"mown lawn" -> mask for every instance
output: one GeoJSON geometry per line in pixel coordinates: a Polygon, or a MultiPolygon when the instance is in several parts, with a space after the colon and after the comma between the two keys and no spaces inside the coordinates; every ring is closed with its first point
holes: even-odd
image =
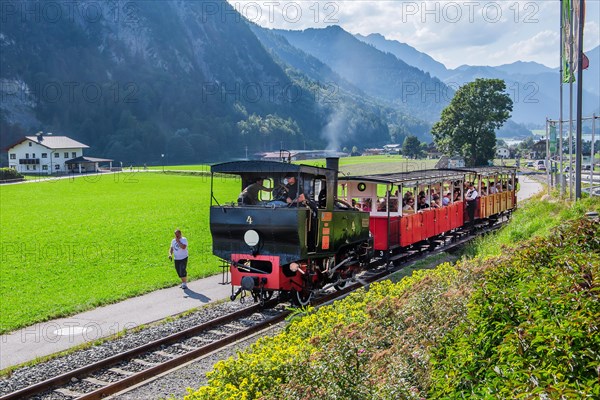
{"type": "MultiPolygon", "coordinates": [[[[151,173],[121,173],[5,186],[1,186],[0,240],[2,253],[0,267],[0,332],[5,332],[37,322],[70,314],[160,288],[176,284],[178,280],[172,265],[167,258],[168,247],[175,228],[179,227],[190,242],[190,260],[188,271],[192,279],[212,274],[218,271],[218,261],[211,253],[211,238],[209,228],[210,178],[203,176],[192,176],[151,173]]],[[[239,181],[220,179],[216,188],[218,198],[236,198],[239,192],[239,181]]]]}
{"type": "MultiPolygon", "coordinates": [[[[373,156],[366,156],[348,157],[340,158],[340,170],[343,174],[350,175],[359,175],[383,173],[402,171],[412,171],[433,168],[438,160],[436,159],[418,159],[414,160],[405,158],[399,155],[377,155],[373,156]]],[[[315,160],[306,160],[295,162],[298,163],[324,167],[326,163],[325,159],[317,159],[315,160]]]]}

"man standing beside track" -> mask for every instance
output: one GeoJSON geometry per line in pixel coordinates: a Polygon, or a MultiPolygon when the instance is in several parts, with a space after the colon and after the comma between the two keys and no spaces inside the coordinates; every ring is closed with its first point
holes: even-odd
{"type": "Polygon", "coordinates": [[[174,263],[178,276],[181,278],[182,284],[179,286],[183,289],[187,289],[187,271],[188,251],[187,247],[188,243],[187,239],[184,236],[183,238],[180,230],[176,228],[175,232],[175,238],[171,242],[169,253],[169,258],[171,261],[174,257],[174,263]]]}

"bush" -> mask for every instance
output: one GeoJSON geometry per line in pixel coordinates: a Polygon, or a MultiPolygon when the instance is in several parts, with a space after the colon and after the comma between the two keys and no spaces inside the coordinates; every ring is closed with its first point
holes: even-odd
{"type": "Polygon", "coordinates": [[[23,175],[16,171],[15,169],[11,168],[0,168],[0,181],[10,180],[19,179],[24,179],[23,175]]]}
{"type": "Polygon", "coordinates": [[[488,269],[484,287],[475,293],[469,303],[468,320],[449,335],[433,353],[431,397],[474,398],[600,398],[600,385],[598,378],[600,369],[600,223],[580,220],[562,229],[549,240],[538,238],[517,252],[499,268],[488,269]]]}

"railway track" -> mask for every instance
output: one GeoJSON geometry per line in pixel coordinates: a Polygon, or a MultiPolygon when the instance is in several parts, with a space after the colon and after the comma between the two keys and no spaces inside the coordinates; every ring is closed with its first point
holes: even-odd
{"type": "MultiPolygon", "coordinates": [[[[237,341],[264,330],[284,321],[291,311],[280,308],[274,308],[280,299],[267,301],[264,307],[254,305],[176,333],[91,364],[57,376],[0,397],[1,400],[60,398],[69,399],[101,399],[129,388],[163,373],[174,369],[192,360],[198,359],[237,341]]],[[[321,293],[311,304],[318,306],[339,299],[360,287],[385,278],[400,269],[410,261],[414,261],[461,246],[480,234],[486,234],[501,227],[506,221],[502,220],[492,226],[479,225],[477,235],[472,235],[462,230],[426,243],[390,257],[381,257],[378,261],[380,266],[362,273],[353,284],[349,284],[340,290],[321,293]]]]}

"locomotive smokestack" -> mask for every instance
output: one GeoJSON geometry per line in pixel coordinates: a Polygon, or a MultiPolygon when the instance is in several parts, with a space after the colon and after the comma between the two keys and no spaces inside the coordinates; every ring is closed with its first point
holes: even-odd
{"type": "Polygon", "coordinates": [[[339,158],[335,157],[327,157],[326,160],[326,166],[327,168],[335,170],[337,173],[339,170],[339,158]]]}
{"type": "Polygon", "coordinates": [[[328,204],[328,208],[332,207],[334,199],[337,198],[338,175],[339,169],[339,157],[326,157],[326,168],[331,169],[335,171],[334,176],[332,182],[328,182],[327,186],[328,204]]]}

